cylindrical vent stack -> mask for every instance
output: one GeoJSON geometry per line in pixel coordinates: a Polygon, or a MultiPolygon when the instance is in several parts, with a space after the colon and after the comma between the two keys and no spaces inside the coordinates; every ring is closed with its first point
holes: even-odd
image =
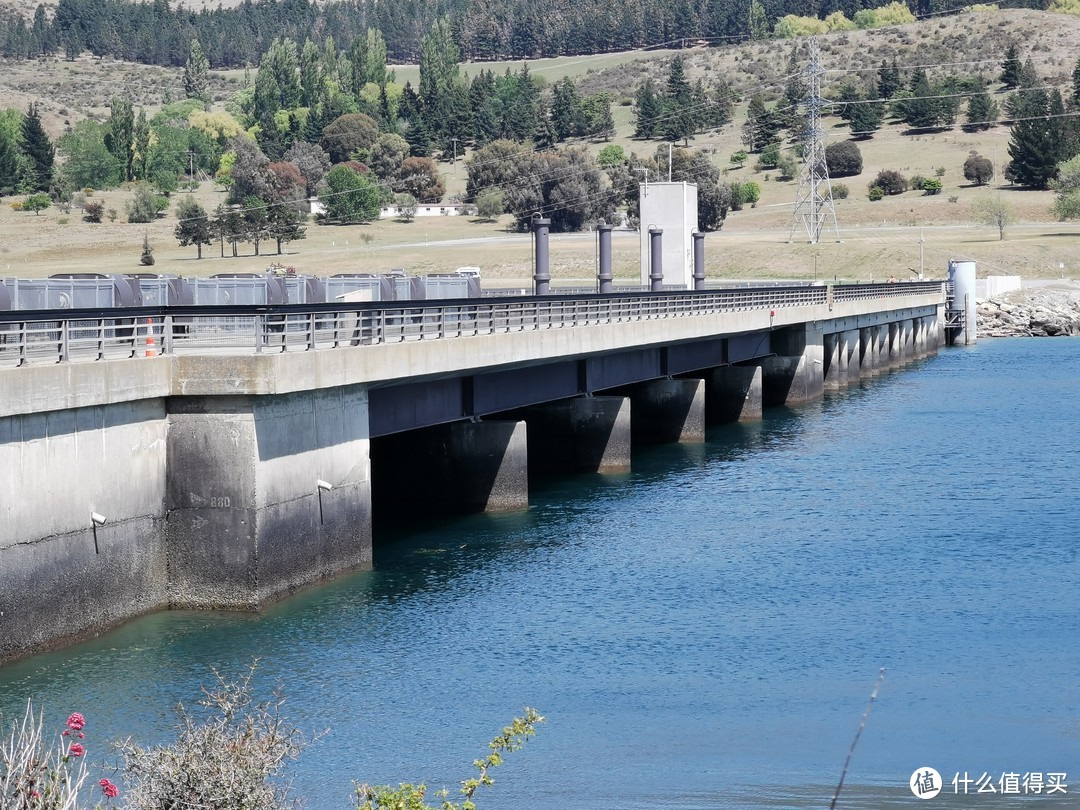
{"type": "Polygon", "coordinates": [[[609,293],[613,291],[612,257],[611,236],[613,225],[602,223],[597,226],[599,243],[599,257],[598,288],[600,293],[609,293]]]}
{"type": "Polygon", "coordinates": [[[953,343],[961,345],[970,345],[976,343],[977,331],[976,302],[976,261],[949,261],[949,278],[952,284],[953,294],[952,308],[964,311],[963,327],[953,343]]]}
{"type": "Polygon", "coordinates": [[[532,220],[532,226],[534,234],[534,295],[550,295],[549,242],[551,219],[537,217],[532,220]]]}
{"type": "Polygon", "coordinates": [[[654,292],[661,291],[663,287],[662,244],[662,239],[663,229],[650,227],[649,231],[650,241],[650,290],[654,292]]]}
{"type": "Polygon", "coordinates": [[[696,231],[691,234],[693,239],[693,274],[694,290],[705,290],[705,265],[704,242],[704,234],[696,231]]]}

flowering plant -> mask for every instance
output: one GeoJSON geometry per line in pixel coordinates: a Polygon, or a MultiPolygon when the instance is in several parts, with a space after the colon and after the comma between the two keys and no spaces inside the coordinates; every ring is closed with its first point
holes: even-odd
{"type": "MultiPolygon", "coordinates": [[[[80,795],[89,774],[85,756],[87,749],[85,743],[75,741],[85,739],[86,718],[76,711],[70,715],[57,743],[49,744],[45,738],[43,713],[34,713],[32,703],[28,701],[23,719],[13,724],[9,734],[0,739],[0,807],[16,810],[76,810],[84,806],[80,801],[80,795]]],[[[105,798],[103,807],[120,794],[118,788],[106,778],[98,782],[105,798]]]]}

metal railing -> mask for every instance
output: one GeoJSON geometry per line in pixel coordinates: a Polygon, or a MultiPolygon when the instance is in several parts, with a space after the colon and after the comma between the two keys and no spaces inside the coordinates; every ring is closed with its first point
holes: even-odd
{"type": "Polygon", "coordinates": [[[0,312],[0,368],[46,363],[99,360],[157,354],[257,354],[267,352],[300,351],[530,331],[831,304],[836,301],[943,294],[941,282],[868,285],[772,287],[650,293],[619,293],[600,295],[452,299],[421,302],[369,302],[341,304],[149,307],[118,310],[52,310],[0,312]]]}

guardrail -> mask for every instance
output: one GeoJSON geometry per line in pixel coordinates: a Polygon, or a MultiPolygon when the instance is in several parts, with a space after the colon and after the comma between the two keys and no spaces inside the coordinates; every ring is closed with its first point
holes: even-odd
{"type": "Polygon", "coordinates": [[[146,355],[283,352],[449,338],[725,313],[830,304],[834,302],[938,294],[944,296],[941,281],[888,284],[751,288],[675,292],[595,294],[576,296],[517,297],[406,302],[372,302],[341,304],[150,307],[100,310],[52,310],[0,312],[0,368],[42,363],[90,361],[146,355]]]}

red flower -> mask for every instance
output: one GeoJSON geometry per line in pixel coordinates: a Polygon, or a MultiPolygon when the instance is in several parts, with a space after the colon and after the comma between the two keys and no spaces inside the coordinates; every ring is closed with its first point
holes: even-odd
{"type": "Polygon", "coordinates": [[[78,743],[73,743],[69,749],[69,755],[72,756],[77,757],[81,756],[85,753],[85,749],[83,745],[78,743]]]}
{"type": "Polygon", "coordinates": [[[68,728],[77,731],[83,729],[85,725],[85,717],[80,713],[76,712],[71,714],[67,721],[68,728]]]}
{"type": "Polygon", "coordinates": [[[117,797],[119,793],[118,787],[109,780],[105,778],[98,781],[104,795],[109,798],[117,797]]]}

